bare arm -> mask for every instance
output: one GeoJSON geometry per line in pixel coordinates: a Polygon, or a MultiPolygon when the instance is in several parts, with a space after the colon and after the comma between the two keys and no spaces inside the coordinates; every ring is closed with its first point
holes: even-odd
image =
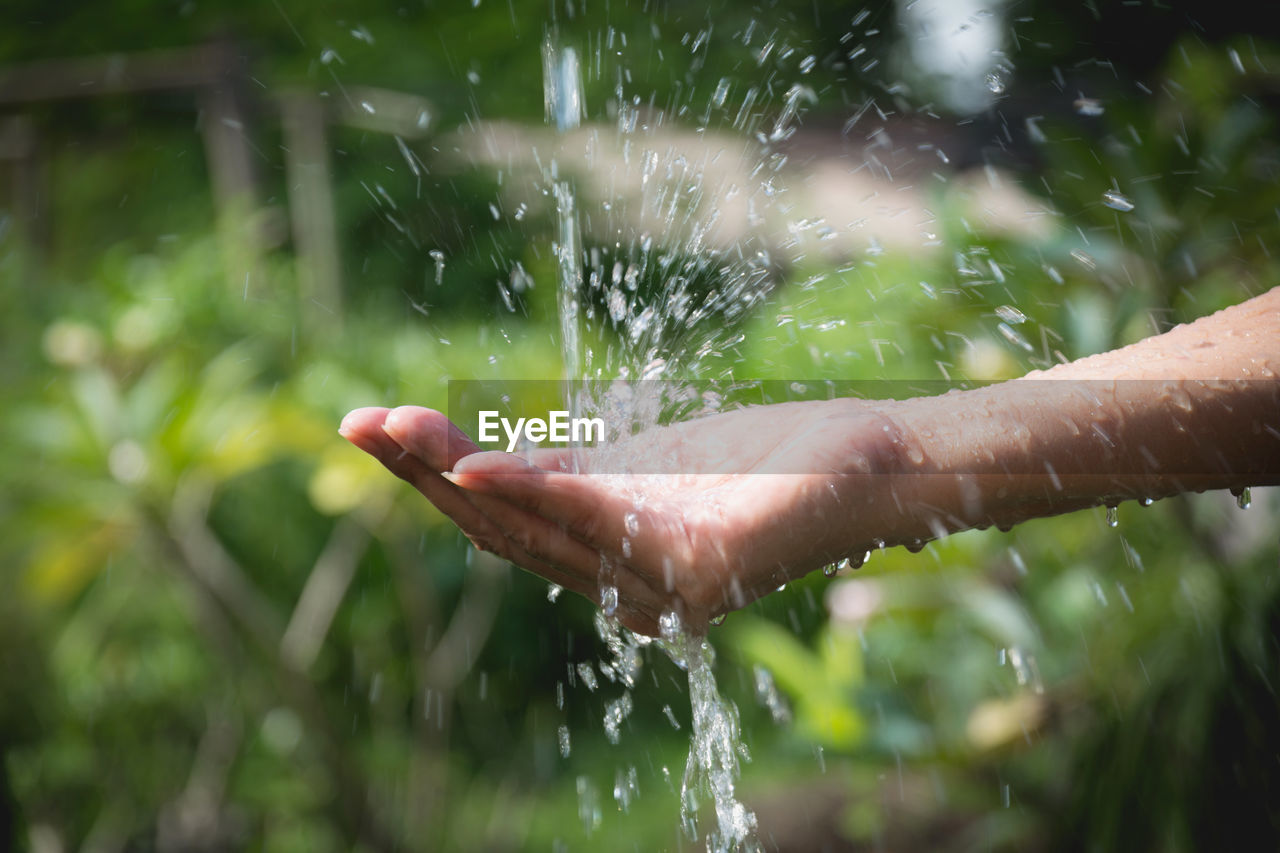
{"type": "Polygon", "coordinates": [[[1184,491],[1280,483],[1280,287],[1247,302],[1135,344],[987,388],[883,405],[883,411],[900,427],[905,449],[901,472],[890,492],[893,514],[883,524],[895,534],[887,541],[902,544],[973,526],[998,525],[1006,527],[1026,519],[1130,499],[1164,497],[1184,491]]]}

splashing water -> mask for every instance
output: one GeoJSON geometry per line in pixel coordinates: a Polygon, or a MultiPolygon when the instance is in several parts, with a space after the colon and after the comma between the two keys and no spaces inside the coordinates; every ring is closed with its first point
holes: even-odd
{"type": "Polygon", "coordinates": [[[735,787],[741,760],[749,760],[749,755],[740,738],[737,707],[720,695],[713,672],[714,652],[706,638],[687,634],[674,612],[662,616],[662,648],[688,674],[692,719],[691,746],[681,790],[681,816],[686,829],[692,837],[698,837],[696,817],[702,798],[710,798],[714,804],[717,827],[706,834],[707,849],[712,851],[759,850],[756,838],[757,818],[736,796],[735,787]]]}
{"type": "MultiPolygon", "coordinates": [[[[656,400],[629,382],[591,386],[586,379],[671,379],[694,374],[724,347],[734,322],[764,297],[771,285],[773,259],[753,236],[737,238],[732,253],[715,247],[725,200],[737,192],[749,197],[757,214],[778,194],[773,176],[782,161],[768,147],[790,136],[804,109],[816,99],[812,89],[798,84],[787,90],[775,118],[765,122],[761,92],[751,87],[734,100],[729,80],[722,80],[709,100],[703,122],[717,118],[755,136],[764,148],[750,188],[707,183],[717,154],[690,155],[662,149],[646,137],[658,121],[642,120],[639,98],[627,98],[620,83],[613,96],[617,109],[616,130],[581,127],[588,110],[583,95],[583,69],[573,48],[559,46],[553,33],[542,44],[546,121],[556,129],[564,161],[544,162],[540,175],[545,192],[555,201],[557,301],[565,377],[570,380],[567,404],[574,414],[602,414],[609,429],[627,433],[657,425],[679,382],[652,383],[661,389],[656,400]],[[616,164],[633,189],[584,211],[574,176],[563,165],[592,167],[616,143],[616,164]]],[[[690,750],[680,791],[681,822],[692,839],[703,838],[709,850],[758,849],[755,814],[735,796],[740,764],[749,758],[740,737],[737,706],[720,695],[713,670],[714,654],[709,642],[669,613],[661,619],[662,639],[656,645],[687,673],[691,708],[690,750]],[[700,825],[699,810],[704,803],[714,806],[714,825],[700,825]]],[[[623,689],[604,703],[603,726],[608,741],[619,744],[635,704],[634,691],[649,639],[622,628],[616,617],[619,601],[615,566],[602,558],[598,580],[599,602],[596,629],[608,652],[598,665],[599,675],[623,689]]],[[[592,784],[579,780],[584,826],[598,824],[598,797],[592,784]]],[[[636,794],[632,771],[614,781],[615,798],[624,810],[636,794]]],[[[591,690],[606,690],[589,664],[578,664],[577,676],[591,690]]],[[[639,506],[624,519],[628,540],[639,533],[639,506]]],[[[568,729],[561,736],[562,754],[568,750],[568,729]]]]}

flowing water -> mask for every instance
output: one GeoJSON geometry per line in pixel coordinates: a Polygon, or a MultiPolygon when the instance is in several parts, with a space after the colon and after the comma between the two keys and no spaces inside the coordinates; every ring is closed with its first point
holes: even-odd
{"type": "MultiPolygon", "coordinates": [[[[557,304],[570,408],[576,416],[585,409],[609,414],[611,430],[624,434],[656,425],[661,407],[624,391],[625,401],[608,382],[589,387],[584,379],[670,379],[679,365],[695,366],[699,355],[710,351],[720,327],[712,322],[718,314],[745,310],[763,284],[767,253],[731,265],[710,295],[694,291],[693,281],[714,262],[703,245],[719,214],[697,209],[705,194],[699,178],[685,184],[687,200],[666,197],[675,182],[662,179],[659,153],[643,147],[638,153],[642,205],[660,210],[666,228],[683,236],[683,245],[663,258],[655,258],[654,239],[649,233],[626,233],[609,248],[583,248],[577,193],[567,169],[581,166],[552,159],[542,175],[554,198],[556,217],[557,304]],[[591,322],[616,328],[618,344],[599,357],[592,349],[591,322]],[[639,292],[641,277],[661,275],[660,302],[646,303],[639,292]],[[604,303],[605,312],[598,316],[595,297],[604,303]],[[691,341],[703,344],[703,350],[689,351],[691,341]],[[690,260],[675,261],[676,253],[684,253],[690,260]]],[[[714,652],[704,634],[706,626],[684,626],[673,612],[661,618],[662,639],[656,644],[687,674],[691,712],[690,749],[680,789],[680,821],[691,839],[703,838],[709,850],[757,849],[755,815],[735,795],[741,762],[749,758],[740,736],[737,707],[719,692],[713,670],[714,652]],[[701,818],[704,804],[712,808],[714,825],[701,818]]],[[[610,743],[619,743],[623,723],[634,707],[632,693],[642,667],[642,652],[652,641],[623,628],[613,616],[619,603],[613,567],[602,557],[599,581],[601,610],[596,619],[596,631],[608,650],[608,659],[598,664],[601,672],[625,691],[606,703],[603,726],[610,743]]],[[[578,52],[548,36],[543,43],[544,95],[547,116],[569,148],[585,112],[578,52]]],[[[627,106],[620,90],[619,136],[624,163],[631,164],[638,113],[627,106]]],[[[598,814],[593,786],[579,779],[580,806],[591,821],[598,814]]],[[[800,95],[791,92],[773,134],[783,132],[799,109],[800,95]]],[[[615,799],[625,808],[634,792],[634,768],[615,785],[615,799]]],[[[570,753],[570,732],[562,727],[559,737],[561,753],[570,753]]],[[[597,134],[587,143],[593,148],[604,144],[597,134]]],[[[723,103],[725,95],[719,88],[711,101],[723,103]]],[[[626,529],[634,532],[630,514],[626,529]]]]}

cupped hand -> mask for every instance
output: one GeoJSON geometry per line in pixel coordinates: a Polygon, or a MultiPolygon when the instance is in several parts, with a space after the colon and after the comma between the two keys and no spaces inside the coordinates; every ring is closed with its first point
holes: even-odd
{"type": "Polygon", "coordinates": [[[344,418],[341,433],[419,491],[461,528],[475,545],[601,604],[604,588],[616,588],[616,615],[628,628],[657,635],[660,615],[673,610],[690,626],[742,606],[813,569],[870,547],[887,504],[882,475],[902,469],[903,442],[893,422],[865,403],[841,400],[751,407],[645,431],[619,445],[573,450],[538,450],[528,456],[481,450],[441,413],[420,407],[357,409],[344,418]]]}

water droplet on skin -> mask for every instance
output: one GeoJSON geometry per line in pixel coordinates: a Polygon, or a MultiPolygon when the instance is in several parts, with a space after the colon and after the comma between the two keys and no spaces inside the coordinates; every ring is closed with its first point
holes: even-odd
{"type": "Polygon", "coordinates": [[[639,532],[639,522],[638,515],[634,512],[627,512],[624,517],[624,524],[628,536],[634,537],[639,532]]]}
{"type": "Polygon", "coordinates": [[[1154,499],[1150,497],[1144,497],[1139,500],[1141,506],[1145,507],[1149,507],[1154,503],[1154,499]]]}
{"type": "Polygon", "coordinates": [[[1236,500],[1237,506],[1241,509],[1249,509],[1251,505],[1251,491],[1249,487],[1245,487],[1236,493],[1236,500]]]}
{"type": "Polygon", "coordinates": [[[547,600],[552,603],[556,602],[563,591],[563,587],[554,583],[548,585],[547,594],[547,600]]]}
{"type": "Polygon", "coordinates": [[[1108,190],[1102,194],[1102,200],[1104,205],[1120,212],[1129,212],[1134,210],[1135,206],[1132,200],[1118,191],[1112,190],[1108,190]]]}
{"type": "Polygon", "coordinates": [[[722,613],[711,618],[709,622],[711,625],[718,626],[723,624],[726,618],[726,614],[722,613]]]}
{"type": "Polygon", "coordinates": [[[1118,508],[1114,505],[1108,505],[1105,510],[1105,521],[1108,527],[1113,528],[1118,527],[1118,508]]]}
{"type": "Polygon", "coordinates": [[[836,563],[832,563],[824,566],[822,570],[825,577],[834,577],[840,569],[840,565],[836,563]]]}

